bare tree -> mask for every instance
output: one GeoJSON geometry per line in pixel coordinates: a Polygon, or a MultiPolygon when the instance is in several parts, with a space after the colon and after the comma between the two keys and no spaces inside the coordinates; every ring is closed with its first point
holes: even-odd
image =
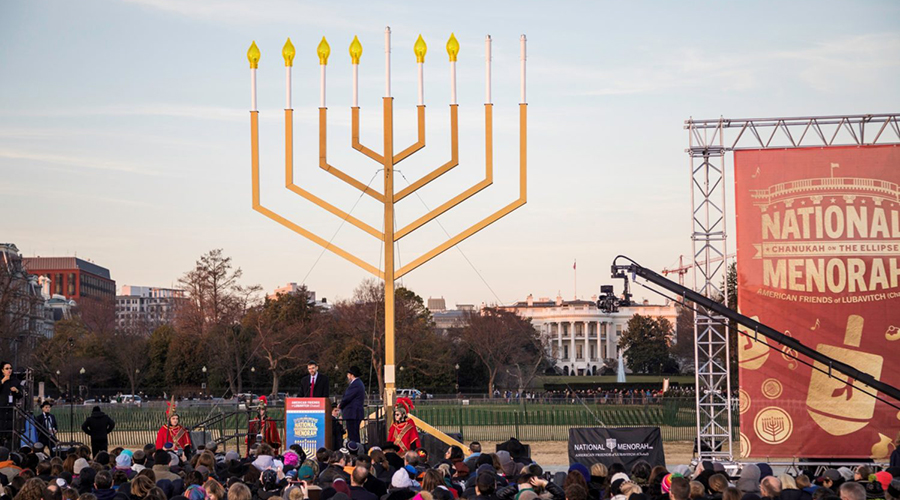
{"type": "Polygon", "coordinates": [[[544,340],[536,329],[532,328],[531,335],[523,335],[521,347],[513,353],[506,368],[506,373],[515,383],[520,393],[526,389],[547,364],[546,354],[549,349],[549,343],[544,340]]]}
{"type": "Polygon", "coordinates": [[[309,357],[309,353],[318,345],[322,332],[320,314],[314,304],[310,304],[308,291],[304,288],[294,293],[283,294],[274,300],[267,300],[262,306],[251,311],[245,319],[245,323],[249,323],[255,331],[254,351],[267,365],[273,377],[271,394],[275,396],[278,392],[280,378],[289,373],[306,366],[302,361],[304,356],[309,357]]]}
{"type": "MultiPolygon", "coordinates": [[[[395,289],[395,364],[398,368],[398,382],[412,383],[427,380],[433,383],[443,378],[444,383],[450,383],[452,376],[452,347],[447,339],[435,332],[432,317],[420,296],[402,286],[395,289]]],[[[332,347],[330,354],[334,359],[352,360],[363,352],[381,394],[384,394],[383,368],[385,361],[384,298],[384,284],[373,280],[365,280],[357,287],[351,300],[337,303],[333,311],[333,330],[338,340],[332,347]]]]}
{"type": "Polygon", "coordinates": [[[256,303],[256,296],[262,289],[258,285],[244,286],[239,283],[242,273],[241,268],[233,269],[231,257],[226,257],[221,249],[214,249],[200,257],[194,268],[183,275],[179,282],[189,295],[189,299],[182,304],[176,313],[176,324],[178,329],[198,335],[205,341],[208,349],[216,354],[209,359],[225,376],[233,394],[243,391],[241,377],[249,355],[249,343],[244,331],[239,326],[242,318],[249,307],[256,303]]]}
{"type": "Polygon", "coordinates": [[[153,324],[144,316],[126,318],[124,322],[110,339],[111,353],[118,369],[128,379],[132,395],[136,393],[137,387],[147,375],[147,369],[150,363],[149,354],[149,339],[153,329],[153,324]]]}
{"type": "Polygon", "coordinates": [[[545,350],[538,333],[529,321],[512,312],[496,308],[485,308],[478,312],[467,312],[466,326],[459,331],[459,341],[472,351],[485,367],[489,374],[488,385],[489,394],[493,394],[498,374],[507,370],[512,370],[521,386],[526,382],[530,383],[545,355],[545,350]]]}

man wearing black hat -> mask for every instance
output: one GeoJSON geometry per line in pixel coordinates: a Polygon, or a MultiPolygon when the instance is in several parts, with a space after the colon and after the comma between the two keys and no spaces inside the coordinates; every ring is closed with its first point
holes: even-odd
{"type": "Polygon", "coordinates": [[[56,417],[51,414],[52,403],[48,400],[44,400],[40,406],[42,413],[35,417],[36,422],[46,431],[46,435],[42,432],[37,441],[46,442],[48,448],[51,454],[53,454],[58,440],[56,436],[59,428],[56,417]]]}
{"type": "Polygon", "coordinates": [[[360,442],[360,438],[359,427],[364,415],[365,388],[363,383],[359,378],[361,375],[360,369],[355,366],[351,366],[347,373],[349,384],[342,397],[339,407],[342,412],[347,427],[348,439],[350,441],[360,442]]]}
{"type": "Polygon", "coordinates": [[[321,398],[325,398],[329,397],[329,382],[327,376],[318,372],[318,365],[316,361],[310,360],[307,365],[309,375],[304,377],[301,381],[299,397],[321,398]]]}

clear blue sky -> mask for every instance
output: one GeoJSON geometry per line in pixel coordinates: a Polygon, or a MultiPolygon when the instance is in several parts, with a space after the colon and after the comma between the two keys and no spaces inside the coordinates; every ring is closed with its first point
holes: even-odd
{"type": "MultiPolygon", "coordinates": [[[[307,277],[307,286],[330,299],[347,298],[366,273],[330,253],[313,266],[321,249],[250,209],[248,45],[255,39],[262,51],[259,73],[264,202],[327,238],[334,234],[341,222],[283,189],[283,69],[280,49],[289,35],[298,51],[294,66],[295,164],[298,182],[347,210],[359,195],[316,167],[318,84],[316,45],[324,34],[333,46],[329,67],[329,161],[368,183],[377,165],[349,149],[349,41],[357,34],[365,47],[360,70],[363,142],[380,145],[380,99],[383,94],[383,28],[392,26],[396,148],[415,139],[415,61],[411,46],[420,32],[430,45],[426,62],[427,148],[400,166],[410,181],[448,158],[448,67],[444,44],[452,30],[460,41],[459,79],[461,166],[421,192],[431,207],[477,181],[483,170],[483,38],[490,33],[494,39],[495,185],[440,219],[451,234],[516,197],[518,69],[518,34],[526,33],[529,41],[529,204],[461,245],[465,253],[502,302],[574,292],[572,262],[578,260],[578,295],[588,297],[608,280],[609,261],[620,252],[658,270],[690,252],[688,172],[683,119],[894,112],[900,109],[900,4],[894,1],[626,2],[322,2],[222,0],[3,1],[0,14],[0,240],[16,243],[26,255],[69,255],[76,253],[110,269],[118,284],[169,286],[206,250],[222,247],[245,272],[245,281],[271,288],[307,277]]],[[[424,296],[445,296],[450,304],[498,301],[461,254],[454,249],[409,275],[403,283],[424,296]]],[[[376,263],[380,254],[377,241],[345,224],[333,241],[376,263]]],[[[399,259],[406,263],[444,238],[441,228],[434,224],[400,242],[399,259]]],[[[398,206],[398,223],[412,221],[426,209],[412,196],[398,206]]],[[[379,207],[363,199],[352,213],[380,228],[379,207]]]]}

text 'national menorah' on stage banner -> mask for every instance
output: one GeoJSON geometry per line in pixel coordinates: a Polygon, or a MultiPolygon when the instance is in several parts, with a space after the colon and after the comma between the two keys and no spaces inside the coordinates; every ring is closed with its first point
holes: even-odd
{"type": "MultiPolygon", "coordinates": [[[[900,372],[896,363],[900,356],[900,146],[867,146],[735,151],[738,284],[738,303],[741,313],[779,330],[820,352],[865,372],[891,385],[900,385],[900,372]]],[[[794,351],[772,342],[774,348],[742,335],[737,340],[740,369],[741,456],[886,458],[893,450],[893,439],[900,424],[900,412],[872,396],[878,393],[865,385],[848,386],[846,377],[834,371],[832,377],[794,358],[794,351]]]]}

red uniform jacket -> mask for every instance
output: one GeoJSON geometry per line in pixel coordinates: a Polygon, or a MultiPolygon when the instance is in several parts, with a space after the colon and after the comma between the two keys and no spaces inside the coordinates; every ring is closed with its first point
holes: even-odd
{"type": "Polygon", "coordinates": [[[175,449],[185,449],[191,445],[190,434],[187,429],[180,425],[173,427],[165,425],[158,430],[155,446],[159,450],[164,449],[165,443],[172,442],[175,449]]]}
{"type": "Polygon", "coordinates": [[[247,439],[246,441],[249,457],[249,450],[252,445],[256,443],[256,438],[258,434],[262,434],[263,441],[271,446],[275,451],[276,456],[281,445],[281,439],[275,421],[268,418],[264,418],[261,424],[259,417],[249,422],[247,439]]]}

